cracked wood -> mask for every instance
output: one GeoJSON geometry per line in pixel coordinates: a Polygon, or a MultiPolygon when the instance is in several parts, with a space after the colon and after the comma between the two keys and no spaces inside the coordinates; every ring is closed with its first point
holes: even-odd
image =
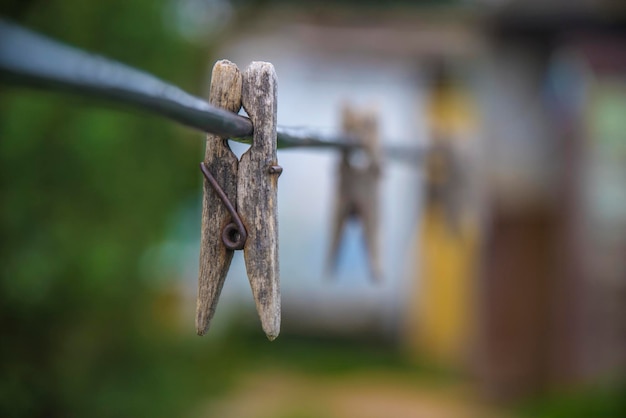
{"type": "MultiPolygon", "coordinates": [[[[216,307],[233,255],[233,251],[227,249],[223,244],[221,238],[222,230],[230,221],[230,215],[215,192],[205,179],[204,184],[200,257],[197,306],[196,313],[196,330],[199,335],[204,335],[208,329],[216,307]]],[[[208,134],[206,143],[205,164],[225,193],[228,198],[234,203],[237,197],[237,182],[238,160],[227,144],[227,138],[212,134],[208,134]]],[[[235,113],[239,112],[241,105],[242,75],[236,65],[226,60],[220,60],[214,66],[212,74],[209,99],[211,104],[235,113]]]]}

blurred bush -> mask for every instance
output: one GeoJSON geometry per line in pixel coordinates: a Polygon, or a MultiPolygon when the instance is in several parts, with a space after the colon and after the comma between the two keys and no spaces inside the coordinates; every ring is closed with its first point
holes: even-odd
{"type": "MultiPolygon", "coordinates": [[[[0,101],[0,229],[0,325],[2,330],[0,396],[0,417],[141,416],[179,416],[191,399],[199,394],[198,379],[208,379],[194,372],[200,353],[187,339],[181,339],[173,328],[157,322],[155,298],[161,290],[140,276],[139,261],[148,244],[163,238],[166,221],[182,200],[196,197],[200,177],[196,169],[202,154],[201,134],[181,129],[166,121],[120,109],[111,109],[71,96],[2,86],[0,101]]],[[[167,24],[167,0],[115,0],[96,2],[53,0],[6,3],[3,16],[64,42],[116,59],[154,74],[193,92],[199,92],[209,52],[181,38],[174,27],[167,24]]]]}

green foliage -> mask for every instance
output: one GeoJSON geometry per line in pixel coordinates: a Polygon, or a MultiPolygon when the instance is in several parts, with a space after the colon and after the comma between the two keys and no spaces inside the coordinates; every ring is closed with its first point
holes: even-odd
{"type": "MultiPolygon", "coordinates": [[[[39,417],[180,416],[190,402],[211,386],[209,377],[195,369],[211,351],[183,337],[160,319],[156,298],[162,290],[140,277],[139,262],[147,247],[164,236],[167,220],[180,204],[196,197],[200,178],[196,166],[202,154],[202,135],[179,128],[164,120],[119,109],[110,109],[72,96],[4,87],[0,99],[0,228],[0,316],[1,342],[0,417],[39,417]]],[[[185,41],[166,22],[167,0],[111,0],[102,2],[49,0],[25,3],[6,12],[21,24],[60,40],[143,69],[193,92],[199,92],[207,63],[208,52],[185,41]]]]}

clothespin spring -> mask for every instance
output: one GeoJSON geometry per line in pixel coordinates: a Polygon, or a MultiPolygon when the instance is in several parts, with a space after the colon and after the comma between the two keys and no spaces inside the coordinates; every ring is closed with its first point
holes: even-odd
{"type": "Polygon", "coordinates": [[[247,232],[239,215],[234,206],[208,169],[204,162],[200,162],[200,167],[203,174],[222,202],[231,216],[232,222],[228,223],[224,228],[221,235],[222,241],[227,249],[232,250],[239,250],[243,249],[247,238],[247,232]]]}

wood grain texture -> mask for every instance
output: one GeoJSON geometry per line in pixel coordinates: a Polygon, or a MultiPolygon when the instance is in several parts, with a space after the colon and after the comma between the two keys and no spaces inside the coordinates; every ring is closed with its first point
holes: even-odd
{"type": "Polygon", "coordinates": [[[248,276],[263,329],[269,340],[275,339],[280,332],[281,310],[278,249],[277,185],[278,175],[269,173],[270,166],[277,165],[276,147],[277,143],[276,118],[277,112],[277,78],[272,64],[263,62],[252,62],[243,74],[242,103],[254,126],[253,142],[250,149],[243,155],[239,164],[238,197],[238,211],[248,231],[248,238],[244,248],[244,255],[248,276]]]}
{"type": "MultiPolygon", "coordinates": [[[[216,307],[233,255],[233,251],[227,249],[222,243],[221,236],[224,226],[230,221],[230,215],[216,193],[205,179],[204,184],[200,257],[196,319],[196,330],[199,335],[204,335],[208,329],[216,307]]],[[[208,133],[204,163],[233,204],[236,204],[238,160],[229,148],[226,138],[208,133]]],[[[237,113],[241,107],[242,75],[236,65],[226,60],[220,60],[214,66],[212,74],[209,100],[213,105],[237,113]]]]}
{"type": "Polygon", "coordinates": [[[356,149],[349,149],[343,150],[338,169],[339,178],[332,224],[332,238],[329,255],[328,269],[332,271],[336,268],[341,240],[347,221],[352,218],[357,219],[361,222],[372,277],[377,281],[382,278],[382,273],[379,244],[379,209],[381,166],[382,157],[379,141],[379,133],[377,117],[375,110],[358,111],[345,104],[342,115],[342,131],[348,137],[354,138],[363,146],[362,150],[356,149]]]}

